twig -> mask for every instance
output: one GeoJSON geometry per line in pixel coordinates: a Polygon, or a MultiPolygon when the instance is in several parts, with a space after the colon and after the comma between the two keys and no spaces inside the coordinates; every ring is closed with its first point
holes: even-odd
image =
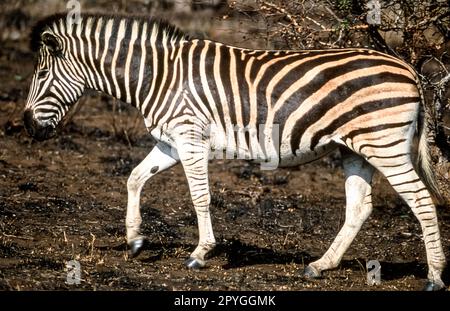
{"type": "Polygon", "coordinates": [[[88,255],[92,258],[94,254],[94,246],[96,238],[96,236],[94,234],[90,233],[90,234],[92,238],[92,240],[90,244],[91,244],[90,255],[88,255]]]}
{"type": "Polygon", "coordinates": [[[357,257],[356,259],[355,257],[355,259],[359,265],[361,269],[360,271],[361,271],[363,278],[366,277],[367,270],[364,266],[357,257]]]}
{"type": "Polygon", "coordinates": [[[275,224],[280,227],[283,228],[291,228],[295,226],[293,225],[283,225],[277,222],[279,221],[275,220],[275,224]]]}
{"type": "Polygon", "coordinates": [[[294,26],[297,32],[302,33],[302,27],[301,27],[293,16],[283,8],[280,7],[270,2],[265,1],[261,1],[261,2],[263,5],[262,7],[261,5],[261,10],[268,9],[264,7],[264,5],[273,9],[285,15],[285,16],[294,26]]]}
{"type": "Polygon", "coordinates": [[[293,232],[289,232],[289,230],[286,234],[286,235],[282,244],[284,247],[287,243],[287,242],[289,235],[293,234],[293,232]]]}
{"type": "Polygon", "coordinates": [[[446,84],[450,81],[450,72],[449,74],[447,70],[447,72],[448,74],[438,82],[435,85],[440,88],[444,88],[446,84]]]}
{"type": "Polygon", "coordinates": [[[26,240],[34,240],[34,238],[30,237],[23,236],[19,236],[11,235],[3,233],[3,236],[11,238],[14,238],[26,240]]]}
{"type": "Polygon", "coordinates": [[[368,29],[370,37],[375,43],[377,45],[387,53],[402,59],[403,58],[391,48],[380,34],[376,26],[372,25],[368,25],[368,29]]]}
{"type": "Polygon", "coordinates": [[[322,28],[322,30],[328,31],[327,28],[315,20],[310,17],[306,16],[305,18],[308,20],[309,20],[318,26],[322,28]]]}
{"type": "Polygon", "coordinates": [[[325,8],[338,22],[342,23],[344,21],[336,15],[328,6],[325,6],[325,8]]]}

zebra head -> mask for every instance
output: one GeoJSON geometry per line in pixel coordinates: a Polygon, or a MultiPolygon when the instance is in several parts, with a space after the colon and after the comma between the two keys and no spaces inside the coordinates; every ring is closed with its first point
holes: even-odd
{"type": "Polygon", "coordinates": [[[36,40],[38,52],[38,58],[31,84],[24,113],[24,124],[30,136],[40,141],[48,139],[55,135],[57,126],[70,108],[81,96],[85,88],[84,78],[78,69],[74,64],[75,60],[70,54],[68,46],[63,39],[58,33],[54,23],[54,29],[47,28],[39,33],[36,40]]]}

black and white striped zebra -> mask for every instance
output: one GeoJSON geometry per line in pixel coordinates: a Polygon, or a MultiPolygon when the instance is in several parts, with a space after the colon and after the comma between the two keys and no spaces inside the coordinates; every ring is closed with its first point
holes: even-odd
{"type": "Polygon", "coordinates": [[[147,18],[82,14],[78,24],[69,24],[63,14],[40,21],[33,31],[32,44],[39,56],[24,114],[25,125],[30,135],[40,140],[52,137],[65,114],[87,88],[98,90],[131,104],[141,111],[148,129],[158,142],[151,152],[132,172],[128,180],[128,202],[126,219],[127,239],[133,254],[138,253],[144,243],[140,230],[140,192],[145,182],[154,175],[180,162],[184,168],[198,220],[199,243],[187,262],[188,267],[196,268],[205,266],[204,256],[216,245],[209,211],[208,158],[219,150],[227,155],[273,162],[278,166],[291,166],[310,162],[337,148],[341,150],[346,178],[346,220],[341,230],[324,256],[306,267],[305,277],[318,277],[322,270],[335,268],[372,210],[371,183],[374,169],[379,170],[411,208],[422,226],[429,269],[426,290],[444,289],[441,273],[445,265],[445,258],[441,244],[435,207],[431,193],[438,193],[431,169],[427,137],[429,133],[426,118],[422,117],[424,108],[421,87],[414,70],[404,62],[388,55],[366,49],[348,49],[293,51],[254,50],[235,47],[212,41],[189,38],[173,27],[147,18]],[[417,169],[412,162],[412,141],[417,129],[420,137],[417,169]]]}

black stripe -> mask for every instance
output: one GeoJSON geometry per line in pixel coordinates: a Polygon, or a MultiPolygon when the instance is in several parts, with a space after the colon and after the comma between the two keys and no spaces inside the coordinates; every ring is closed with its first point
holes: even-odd
{"type": "MultiPolygon", "coordinates": [[[[154,108],[154,112],[158,111],[158,105],[162,102],[156,102],[156,98],[162,83],[164,82],[163,80],[164,56],[160,51],[163,49],[161,44],[160,37],[162,32],[161,29],[158,33],[158,37],[155,44],[156,50],[151,49],[153,48],[149,44],[149,52],[146,54],[151,61],[151,67],[153,67],[153,61],[154,57],[157,57],[157,66],[159,71],[155,72],[155,68],[152,68],[153,78],[155,81],[155,87],[151,95],[149,103],[145,109],[144,116],[148,117],[150,111],[153,106],[154,108]]],[[[183,55],[186,60],[188,56],[189,46],[185,46],[187,47],[183,51],[184,55],[183,55]]],[[[187,62],[183,64],[184,68],[183,69],[187,75],[187,62]]],[[[164,98],[164,93],[160,95],[164,98]]],[[[150,26],[150,34],[152,30],[150,26]]],[[[154,117],[152,114],[151,118],[153,119],[154,117]]],[[[170,73],[167,74],[170,76],[170,73]]]]}
{"type": "Polygon", "coordinates": [[[367,159],[368,160],[372,158],[386,159],[390,159],[397,158],[403,156],[409,155],[411,153],[403,153],[399,154],[387,156],[375,155],[368,156],[367,159]]]}
{"type": "MultiPolygon", "coordinates": [[[[101,26],[99,37],[99,49],[98,58],[96,62],[98,62],[100,79],[102,79],[103,88],[104,89],[100,91],[104,91],[106,94],[108,91],[107,84],[111,85],[112,83],[110,75],[108,72],[108,66],[105,66],[105,75],[103,75],[101,68],[102,63],[101,62],[101,61],[105,47],[106,49],[106,44],[111,42],[111,38],[107,43],[106,38],[106,32],[107,20],[103,18],[102,28],[101,26]]],[[[110,53],[106,52],[105,63],[106,64],[107,63],[108,55],[112,53],[110,53]]],[[[97,44],[94,39],[94,45],[96,45],[97,44]]],[[[95,50],[94,48],[94,52],[95,54],[95,50]]]]}
{"type": "MultiPolygon", "coordinates": [[[[94,85],[98,88],[100,84],[98,80],[99,79],[97,75],[101,75],[100,63],[96,57],[95,53],[97,44],[95,38],[95,32],[99,23],[100,19],[95,19],[92,23],[91,36],[90,40],[91,44],[91,50],[93,51],[89,51],[87,61],[89,69],[90,68],[93,75],[94,85]],[[93,62],[93,66],[91,63],[89,58],[89,54],[93,55],[92,56],[93,62]]],[[[99,60],[101,56],[101,50],[99,47],[99,60]]],[[[102,27],[100,27],[100,34],[102,31],[102,27]]],[[[100,38],[99,41],[100,43],[100,38]]]]}
{"type": "Polygon", "coordinates": [[[62,114],[61,114],[60,107],[53,105],[54,106],[53,110],[52,108],[42,108],[38,106],[34,109],[35,113],[50,113],[59,114],[64,115],[62,114]]]}
{"type": "MultiPolygon", "coordinates": [[[[356,51],[344,54],[338,54],[334,51],[331,51],[318,58],[307,61],[293,68],[277,83],[283,90],[291,85],[301,77],[302,77],[309,71],[319,66],[329,62],[333,62],[358,56],[363,55],[368,53],[356,51]]],[[[310,83],[314,85],[315,83],[319,82],[325,83],[335,77],[354,70],[367,67],[371,65],[365,64],[363,59],[349,61],[346,65],[335,66],[325,69],[318,73],[310,83]]],[[[307,92],[308,97],[313,92],[307,92]]],[[[316,55],[308,55],[308,57],[314,56],[316,55]]],[[[383,59],[383,63],[387,62],[383,59]]]]}
{"type": "Polygon", "coordinates": [[[392,187],[393,185],[393,187],[402,185],[407,184],[414,183],[420,181],[420,178],[419,178],[417,179],[416,179],[408,181],[395,184],[391,184],[392,187]]]}
{"type": "Polygon", "coordinates": [[[386,144],[381,145],[369,144],[363,144],[359,147],[359,151],[357,152],[361,153],[361,150],[366,147],[375,148],[386,148],[394,146],[407,140],[405,139],[400,139],[393,142],[386,144]]]}
{"type": "Polygon", "coordinates": [[[427,241],[427,245],[429,243],[434,243],[438,241],[440,241],[440,239],[437,239],[433,240],[427,241]]]}
{"type": "Polygon", "coordinates": [[[176,119],[177,117],[189,115],[193,116],[194,115],[190,107],[187,106],[185,101],[184,101],[182,96],[179,96],[175,104],[175,108],[173,111],[171,117],[170,115],[170,119],[176,119]],[[183,105],[182,109],[178,106],[183,105]],[[178,110],[178,113],[175,113],[176,110],[178,110]]]}
{"type": "MultiPolygon", "coordinates": [[[[144,102],[144,101],[148,94],[151,87],[152,80],[155,78],[154,69],[152,65],[153,64],[152,53],[151,47],[148,41],[150,37],[151,29],[148,23],[142,23],[147,25],[147,32],[145,40],[146,48],[145,53],[146,55],[141,87],[139,96],[141,107],[139,107],[140,111],[144,102]]],[[[147,114],[144,110],[144,116],[147,117],[147,114]]],[[[139,39],[142,39],[142,33],[139,39]]],[[[148,103],[151,105],[151,102],[148,103]]],[[[142,56],[142,54],[139,55],[142,56]]],[[[139,60],[140,62],[140,57],[139,60]]]]}
{"type": "MultiPolygon", "coordinates": [[[[416,206],[415,208],[419,208],[427,206],[434,206],[434,204],[432,203],[428,203],[426,204],[421,204],[416,206]]],[[[417,203],[417,200],[416,201],[417,203]]]]}
{"type": "Polygon", "coordinates": [[[116,62],[116,74],[117,84],[120,90],[121,97],[119,98],[125,102],[126,98],[125,77],[126,58],[129,51],[130,45],[129,46],[130,41],[132,28],[132,24],[128,22],[124,22],[125,31],[124,36],[120,44],[120,47],[116,62]]]}
{"type": "MultiPolygon", "coordinates": [[[[367,114],[384,109],[390,108],[421,100],[417,97],[397,97],[395,98],[388,98],[366,102],[355,107],[351,110],[339,116],[325,128],[318,131],[312,136],[310,149],[313,150],[317,145],[323,136],[332,134],[339,128],[345,124],[359,116],[367,114]]],[[[291,140],[291,148],[296,148],[299,144],[302,136],[307,128],[319,120],[326,112],[334,106],[332,100],[333,92],[323,100],[306,114],[303,118],[299,119],[293,129],[293,132],[291,140]],[[324,101],[328,105],[320,107],[324,101]]],[[[352,80],[335,90],[339,92],[341,87],[345,89],[348,83],[354,81],[352,80]]]]}
{"type": "MultiPolygon", "coordinates": [[[[435,224],[427,225],[424,227],[428,229],[430,228],[434,228],[438,226],[434,223],[435,224]]],[[[431,232],[425,235],[427,237],[434,235],[439,232],[435,231],[432,231],[434,232],[431,232]]],[[[437,220],[434,218],[430,219],[420,219],[423,221],[437,220]]],[[[431,242],[430,240],[429,242],[431,242]]]]}
{"type": "MultiPolygon", "coordinates": [[[[169,88],[173,80],[175,77],[174,88],[178,88],[178,82],[180,79],[180,71],[175,69],[176,63],[169,61],[168,64],[168,75],[162,86],[163,88],[160,98],[160,102],[162,106],[162,108],[157,117],[156,112],[158,111],[155,111],[153,122],[157,124],[162,117],[166,116],[170,107],[171,103],[177,95],[176,91],[169,92],[169,88]],[[166,101],[164,102],[166,95],[168,95],[166,101]],[[175,73],[177,75],[174,77],[175,73]]],[[[174,110],[178,107],[174,104],[174,110]]]]}
{"type": "MultiPolygon", "coordinates": [[[[119,29],[120,23],[120,21],[116,20],[114,20],[112,25],[112,29],[111,34],[109,41],[109,49],[106,54],[105,61],[105,72],[108,76],[108,71],[110,71],[109,75],[112,75],[111,69],[112,65],[112,62],[116,47],[117,39],[117,34],[119,29]]],[[[118,96],[114,81],[111,76],[110,86],[111,88],[111,95],[117,98],[118,98],[118,96]]],[[[116,74],[116,79],[119,84],[119,76],[116,74]]],[[[116,71],[117,73],[117,68],[118,68],[116,64],[116,71]]]]}
{"type": "MultiPolygon", "coordinates": [[[[341,85],[330,93],[303,116],[301,119],[297,120],[292,132],[291,141],[291,147],[294,151],[299,144],[302,136],[308,127],[312,125],[316,122],[329,110],[338,103],[343,101],[359,90],[364,87],[386,82],[411,82],[411,80],[401,75],[389,73],[379,73],[379,74],[357,78],[349,81],[341,85]]],[[[394,107],[410,100],[410,98],[406,98],[400,102],[393,99],[386,101],[375,101],[367,105],[361,105],[346,113],[336,120],[325,129],[321,130],[319,134],[315,134],[311,146],[311,150],[315,147],[322,136],[331,133],[340,126],[351,120],[359,115],[369,113],[384,108],[394,107]]]]}
{"type": "Polygon", "coordinates": [[[215,105],[220,119],[215,121],[221,123],[226,131],[225,122],[223,108],[221,103],[218,89],[218,85],[216,83],[214,75],[214,60],[220,55],[216,55],[216,43],[211,42],[205,57],[205,71],[207,76],[207,82],[212,96],[214,101],[213,103],[209,103],[209,105],[215,105]]]}
{"type": "MultiPolygon", "coordinates": [[[[415,207],[417,209],[423,207],[430,206],[434,206],[434,204],[430,203],[428,204],[422,204],[415,207]]],[[[426,213],[430,213],[433,211],[425,211],[423,212],[418,213],[420,214],[426,213]]]]}
{"type": "MultiPolygon", "coordinates": [[[[433,213],[433,211],[423,211],[425,212],[420,212],[415,215],[421,215],[433,213]]],[[[418,208],[417,206],[416,208],[418,208]]]]}
{"type": "Polygon", "coordinates": [[[192,70],[192,76],[194,80],[193,83],[195,90],[199,97],[201,102],[197,103],[194,99],[194,103],[201,112],[204,109],[200,109],[200,106],[204,107],[209,111],[210,117],[214,115],[210,105],[209,106],[208,101],[203,89],[200,78],[201,74],[200,68],[202,64],[200,62],[200,56],[205,46],[205,41],[199,40],[197,45],[194,50],[192,54],[192,59],[188,59],[188,62],[191,62],[192,70]]]}
{"type": "MultiPolygon", "coordinates": [[[[360,69],[368,68],[383,65],[387,65],[393,67],[404,67],[396,63],[382,59],[368,59],[366,60],[356,59],[345,64],[328,68],[321,71],[310,81],[304,86],[298,89],[292,94],[290,98],[286,98],[284,106],[276,112],[274,120],[281,125],[282,132],[286,120],[292,113],[298,109],[307,98],[329,82],[329,81],[345,74],[360,69]]],[[[346,82],[330,93],[305,116],[302,121],[307,120],[313,123],[317,120],[318,115],[322,116],[324,112],[362,88],[386,82],[402,82],[415,84],[415,81],[400,74],[395,74],[388,72],[383,72],[378,74],[356,78],[346,82]]],[[[306,74],[305,68],[310,71],[314,68],[309,66],[315,63],[315,66],[325,63],[321,57],[320,62],[312,61],[294,68],[291,72],[296,74],[296,79],[287,80],[284,77],[274,90],[275,94],[280,94],[289,86],[296,82],[298,79],[306,74]]],[[[335,56],[337,59],[346,58],[349,54],[335,56]]],[[[297,135],[294,131],[292,135],[297,135]]]]}
{"type": "Polygon", "coordinates": [[[83,54],[79,53],[82,51],[78,50],[78,56],[81,63],[81,65],[85,72],[86,70],[86,74],[85,78],[88,85],[91,84],[93,85],[94,81],[91,78],[90,72],[91,73],[93,73],[93,70],[91,66],[90,67],[90,62],[88,53],[89,53],[88,49],[89,49],[87,42],[88,41],[86,35],[85,37],[85,32],[87,28],[87,23],[82,23],[77,26],[81,28],[80,34],[80,38],[76,37],[77,43],[79,44],[80,50],[82,46],[83,48],[83,54]]]}
{"type": "Polygon", "coordinates": [[[230,78],[230,52],[228,46],[220,46],[220,78],[222,82],[224,91],[225,91],[227,99],[225,105],[229,105],[228,106],[230,121],[233,126],[237,124],[235,112],[235,105],[233,97],[230,90],[232,90],[230,78]]]}
{"type": "Polygon", "coordinates": [[[425,199],[428,199],[432,197],[430,195],[426,195],[426,196],[418,198],[417,198],[415,202],[425,199]]]}
{"type": "MultiPolygon", "coordinates": [[[[391,123],[378,125],[376,126],[368,127],[355,130],[354,130],[350,132],[342,138],[344,142],[347,138],[352,139],[357,136],[362,134],[375,132],[380,131],[387,129],[396,128],[406,126],[412,124],[412,121],[407,121],[405,122],[391,123]]],[[[391,167],[393,166],[388,166],[391,167]]]]}
{"type": "MultiPolygon", "coordinates": [[[[326,54],[331,52],[325,50],[323,51],[318,51],[318,53],[311,52],[305,53],[297,52],[296,55],[283,60],[278,60],[267,68],[260,81],[258,92],[265,95],[265,91],[268,85],[271,81],[274,75],[278,72],[287,67],[292,67],[292,64],[302,59],[317,55],[318,54],[326,54]]],[[[271,60],[275,60],[279,58],[285,57],[286,55],[281,54],[278,56],[274,56],[275,53],[269,52],[267,56],[260,60],[256,59],[259,55],[255,54],[255,58],[254,67],[250,72],[250,76],[253,82],[256,77],[264,64],[271,60]]],[[[298,79],[299,75],[295,78],[298,79]]],[[[324,57],[319,59],[325,59],[324,57]]],[[[265,52],[259,53],[264,54],[265,52]]]]}
{"type": "MultiPolygon", "coordinates": [[[[386,177],[386,178],[390,178],[396,176],[402,175],[408,173],[415,170],[413,169],[415,168],[412,168],[410,169],[405,172],[400,173],[387,176],[386,177]]],[[[403,163],[402,165],[404,165],[403,163]]]]}
{"type": "MultiPolygon", "coordinates": [[[[136,107],[137,103],[135,100],[136,96],[137,85],[139,80],[140,69],[142,53],[141,48],[141,41],[143,34],[143,27],[144,23],[138,22],[137,36],[136,40],[134,44],[133,54],[131,59],[129,72],[130,78],[130,85],[129,85],[132,104],[136,107]]],[[[145,60],[148,61],[148,59],[145,60]]],[[[143,66],[146,67],[148,66],[143,66]]]]}
{"type": "Polygon", "coordinates": [[[249,93],[249,86],[245,78],[245,68],[249,59],[248,57],[245,57],[244,60],[241,60],[242,55],[246,55],[241,53],[239,50],[234,50],[234,53],[236,65],[236,76],[239,87],[239,93],[241,104],[241,117],[243,121],[243,125],[246,126],[249,124],[250,116],[249,93]]]}
{"type": "MultiPolygon", "coordinates": [[[[295,52],[296,55],[283,60],[279,60],[269,66],[261,78],[256,90],[257,102],[257,113],[256,124],[257,136],[259,139],[260,133],[259,125],[265,124],[267,119],[268,105],[266,98],[266,89],[276,73],[288,67],[292,67],[293,63],[306,58],[322,54],[324,57],[319,58],[323,61],[332,59],[336,59],[335,51],[331,52],[326,50],[313,51],[295,52]],[[328,56],[327,54],[332,54],[328,56]]],[[[250,78],[253,83],[262,66],[270,60],[278,59],[287,55],[287,53],[281,53],[277,56],[273,56],[275,52],[271,52],[261,60],[255,59],[250,74],[250,78]]],[[[272,95],[271,93],[272,102],[275,102],[283,90],[279,88],[274,88],[272,95]]],[[[303,75],[297,71],[296,80],[303,75]]],[[[258,53],[253,56],[257,57],[263,53],[258,53]]],[[[263,153],[265,154],[264,146],[262,143],[263,153]]],[[[297,66],[291,70],[295,70],[300,67],[297,66]]],[[[356,56],[356,52],[351,54],[356,56]]],[[[313,61],[309,61],[310,64],[313,61]]]]}
{"type": "MultiPolygon", "coordinates": [[[[324,61],[336,58],[335,52],[325,51],[313,51],[302,53],[298,53],[297,55],[284,60],[279,61],[269,66],[261,78],[256,90],[258,108],[257,109],[257,117],[256,121],[258,138],[259,136],[259,124],[265,124],[267,119],[268,103],[266,100],[266,92],[268,85],[273,79],[276,73],[286,68],[292,67],[292,64],[302,59],[321,54],[326,56],[320,58],[320,60],[324,61]],[[326,55],[332,52],[331,57],[326,55]]],[[[251,72],[251,76],[257,76],[257,72],[253,72],[253,70],[261,70],[261,67],[270,59],[276,59],[280,57],[284,57],[285,55],[274,56],[270,53],[267,57],[261,60],[255,60],[254,67],[251,72]]],[[[272,103],[276,101],[284,90],[279,87],[275,87],[271,95],[272,103]]],[[[300,78],[304,73],[298,71],[299,66],[298,66],[290,70],[296,72],[296,80],[300,78]]],[[[356,52],[351,54],[356,56],[356,52]]],[[[280,136],[281,134],[281,127],[280,125],[280,136]]],[[[280,123],[275,121],[274,121],[274,123],[280,123]]]]}
{"type": "Polygon", "coordinates": [[[396,191],[400,194],[416,193],[417,193],[428,189],[425,188],[427,187],[422,187],[424,188],[421,188],[417,190],[400,191],[396,191]]]}
{"type": "Polygon", "coordinates": [[[206,178],[202,175],[204,175],[202,172],[201,176],[194,176],[200,174],[198,173],[194,174],[190,174],[190,179],[201,181],[205,179],[206,178]]]}
{"type": "Polygon", "coordinates": [[[415,170],[413,169],[415,168],[412,168],[404,172],[399,173],[386,176],[386,178],[389,178],[401,175],[408,173],[415,170]]]}

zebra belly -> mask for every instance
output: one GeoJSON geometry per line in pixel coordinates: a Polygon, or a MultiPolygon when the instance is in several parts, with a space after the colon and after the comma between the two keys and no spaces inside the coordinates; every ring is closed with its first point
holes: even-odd
{"type": "MultiPolygon", "coordinates": [[[[204,137],[209,140],[211,151],[209,157],[211,159],[240,159],[251,160],[255,162],[270,162],[266,169],[273,169],[277,167],[287,167],[296,166],[314,161],[322,157],[337,148],[337,144],[329,137],[325,138],[312,150],[307,146],[300,146],[294,153],[290,147],[290,136],[283,139],[281,143],[272,141],[270,133],[260,136],[264,139],[258,139],[257,131],[248,130],[247,140],[244,131],[225,131],[221,128],[216,128],[207,132],[204,137]]],[[[158,126],[151,130],[151,135],[156,139],[176,148],[176,144],[169,130],[163,130],[158,126]]]]}
{"type": "Polygon", "coordinates": [[[251,160],[255,162],[277,162],[277,167],[283,167],[296,166],[310,162],[318,159],[337,148],[337,144],[330,139],[326,139],[313,149],[302,147],[293,153],[289,145],[290,139],[284,140],[280,144],[268,139],[269,135],[263,135],[265,139],[259,140],[255,132],[249,131],[247,140],[244,135],[238,131],[227,132],[218,130],[209,132],[211,150],[210,159],[242,159],[251,160]]]}
{"type": "Polygon", "coordinates": [[[318,146],[313,150],[307,149],[301,150],[303,149],[298,149],[295,154],[295,155],[291,152],[280,150],[280,160],[279,167],[289,167],[296,166],[312,162],[322,157],[331,152],[337,148],[337,144],[333,142],[326,143],[318,146]]]}

